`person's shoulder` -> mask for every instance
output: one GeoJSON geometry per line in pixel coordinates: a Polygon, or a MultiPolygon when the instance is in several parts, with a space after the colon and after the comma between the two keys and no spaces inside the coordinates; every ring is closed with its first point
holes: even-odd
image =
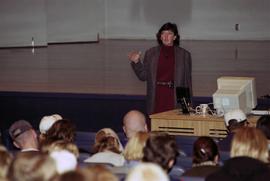
{"type": "Polygon", "coordinates": [[[190,54],[190,52],[184,48],[183,48],[179,46],[175,46],[176,51],[183,52],[189,54],[190,54]]]}
{"type": "Polygon", "coordinates": [[[190,176],[201,177],[205,177],[211,174],[220,169],[220,166],[212,165],[205,165],[203,166],[193,167],[190,169],[186,170],[183,174],[183,176],[190,176]]]}
{"type": "Polygon", "coordinates": [[[150,53],[155,52],[160,50],[160,46],[156,46],[152,47],[146,50],[146,53],[150,53]]]}

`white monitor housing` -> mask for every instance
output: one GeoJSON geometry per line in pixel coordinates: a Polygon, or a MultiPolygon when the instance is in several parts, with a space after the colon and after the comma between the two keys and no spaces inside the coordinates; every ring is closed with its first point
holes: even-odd
{"type": "Polygon", "coordinates": [[[225,113],[231,110],[235,109],[239,109],[243,110],[246,114],[250,114],[251,110],[255,108],[257,104],[257,98],[256,91],[255,78],[253,77],[231,77],[225,76],[227,77],[221,77],[217,79],[217,84],[218,88],[217,90],[213,95],[213,100],[214,108],[218,111],[224,112],[225,113]]]}

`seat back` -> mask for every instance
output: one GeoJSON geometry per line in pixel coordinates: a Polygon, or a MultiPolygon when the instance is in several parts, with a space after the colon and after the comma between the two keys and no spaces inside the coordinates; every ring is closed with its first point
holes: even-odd
{"type": "Polygon", "coordinates": [[[8,129],[4,129],[6,130],[1,130],[1,137],[2,141],[1,139],[3,145],[9,150],[12,151],[17,151],[18,149],[13,145],[13,141],[9,134],[8,129]]]}
{"type": "Polygon", "coordinates": [[[96,132],[89,132],[77,131],[76,134],[75,140],[75,144],[76,144],[80,151],[81,152],[91,153],[91,149],[95,142],[95,138],[96,132]]]}
{"type": "Polygon", "coordinates": [[[187,156],[192,156],[193,144],[197,139],[199,137],[193,136],[183,136],[177,135],[176,137],[175,135],[177,146],[178,144],[178,148],[184,152],[187,156]]]}
{"type": "Polygon", "coordinates": [[[176,161],[176,165],[179,166],[181,166],[184,170],[188,170],[188,169],[192,168],[192,157],[186,157],[178,156],[176,161]]]}

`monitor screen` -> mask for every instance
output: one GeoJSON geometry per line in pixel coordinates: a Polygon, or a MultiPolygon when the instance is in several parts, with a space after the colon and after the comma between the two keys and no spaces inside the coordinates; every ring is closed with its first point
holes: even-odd
{"type": "Polygon", "coordinates": [[[236,109],[241,109],[247,114],[251,112],[251,110],[255,108],[257,104],[256,87],[255,82],[255,78],[253,77],[221,77],[217,79],[217,84],[218,88],[217,90],[213,95],[213,100],[214,108],[221,112],[225,113],[231,110],[236,109]]]}

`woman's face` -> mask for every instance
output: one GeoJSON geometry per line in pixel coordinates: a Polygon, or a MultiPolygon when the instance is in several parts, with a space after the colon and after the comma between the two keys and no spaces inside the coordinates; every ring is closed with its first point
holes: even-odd
{"type": "Polygon", "coordinates": [[[176,37],[172,31],[168,30],[165,30],[161,32],[161,36],[160,38],[163,44],[163,45],[168,46],[173,46],[173,43],[176,38],[176,37]]]}

